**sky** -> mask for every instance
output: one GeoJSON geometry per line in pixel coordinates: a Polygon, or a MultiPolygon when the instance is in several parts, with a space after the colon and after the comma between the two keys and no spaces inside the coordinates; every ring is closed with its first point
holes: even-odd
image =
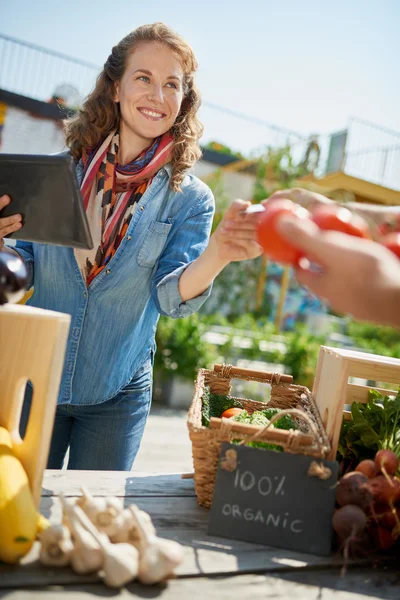
{"type": "MultiPolygon", "coordinates": [[[[160,20],[174,28],[192,45],[199,63],[198,82],[203,100],[301,134],[328,133],[345,128],[350,117],[357,117],[400,132],[400,0],[244,0],[202,0],[198,3],[179,0],[140,2],[134,0],[96,1],[69,0],[66,4],[44,0],[0,0],[0,32],[7,35],[101,65],[106,59],[112,46],[136,26],[160,20]]],[[[239,149],[259,146],[267,136],[260,125],[244,122],[205,106],[201,113],[205,126],[205,139],[217,139],[239,149]]]]}

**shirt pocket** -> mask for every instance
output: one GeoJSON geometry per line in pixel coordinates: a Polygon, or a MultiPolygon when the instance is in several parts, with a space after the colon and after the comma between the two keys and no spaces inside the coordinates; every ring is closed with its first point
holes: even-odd
{"type": "Polygon", "coordinates": [[[166,244],[167,238],[172,226],[172,222],[167,222],[169,223],[153,221],[150,225],[138,253],[137,261],[139,266],[148,268],[152,268],[161,254],[166,244]]]}

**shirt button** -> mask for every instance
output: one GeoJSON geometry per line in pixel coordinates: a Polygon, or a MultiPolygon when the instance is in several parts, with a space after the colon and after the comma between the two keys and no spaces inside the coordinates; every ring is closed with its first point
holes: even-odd
{"type": "Polygon", "coordinates": [[[142,206],[140,206],[139,210],[143,211],[144,209],[144,207],[142,206]]]}
{"type": "Polygon", "coordinates": [[[83,295],[85,299],[87,296],[87,292],[83,292],[85,293],[83,295]]]}
{"type": "Polygon", "coordinates": [[[106,272],[108,274],[110,274],[111,271],[109,270],[111,269],[107,269],[106,272]]]}
{"type": "Polygon", "coordinates": [[[127,237],[127,240],[131,240],[131,236],[129,234],[127,237]]]}

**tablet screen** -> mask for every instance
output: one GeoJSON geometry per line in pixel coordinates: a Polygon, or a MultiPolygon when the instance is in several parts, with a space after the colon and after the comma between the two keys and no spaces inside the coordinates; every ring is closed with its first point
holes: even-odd
{"type": "Polygon", "coordinates": [[[6,194],[11,197],[11,203],[0,212],[0,218],[18,213],[22,214],[24,227],[6,237],[14,239],[81,248],[92,248],[93,244],[76,174],[75,161],[69,153],[53,155],[21,155],[0,153],[0,196],[6,194]]]}

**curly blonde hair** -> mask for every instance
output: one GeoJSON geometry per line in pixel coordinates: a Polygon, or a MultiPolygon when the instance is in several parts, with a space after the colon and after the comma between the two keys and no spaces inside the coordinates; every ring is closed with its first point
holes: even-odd
{"type": "Polygon", "coordinates": [[[172,159],[172,175],[170,184],[173,191],[179,191],[186,171],[200,158],[201,153],[198,141],[202,134],[203,127],[197,116],[201,101],[194,77],[198,64],[192,49],[181,36],[161,22],[140,26],[126,36],[114,47],[96,81],[95,88],[86,99],[82,107],[75,116],[64,121],[64,125],[67,145],[75,158],[80,160],[84,148],[94,147],[113,131],[119,127],[120,117],[119,105],[115,102],[115,83],[121,80],[124,73],[128,57],[141,42],[155,42],[166,45],[174,51],[180,60],[184,74],[183,79],[183,98],[179,114],[171,130],[174,137],[174,145],[172,159]]]}

